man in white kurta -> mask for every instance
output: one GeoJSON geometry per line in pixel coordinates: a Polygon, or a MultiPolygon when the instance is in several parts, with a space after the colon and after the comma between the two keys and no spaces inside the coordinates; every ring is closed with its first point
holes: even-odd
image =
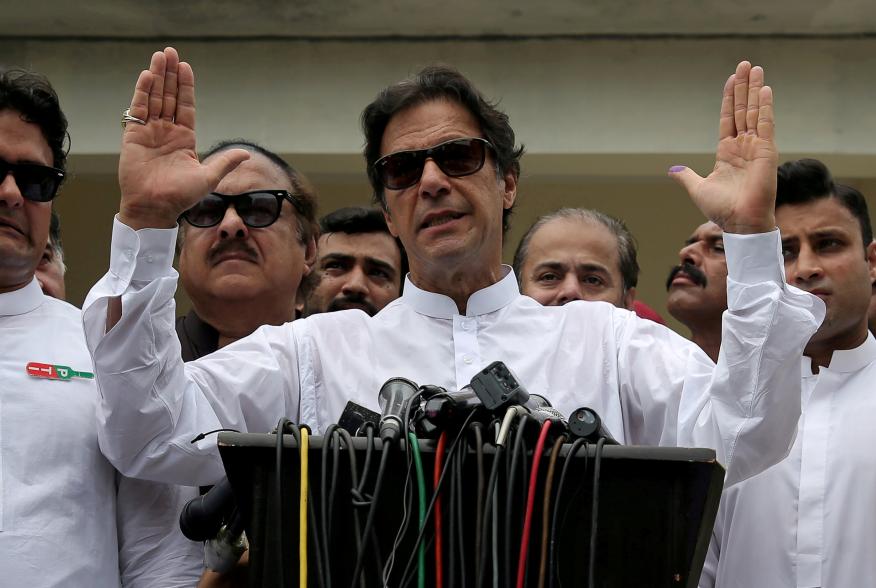
{"type": "Polygon", "coordinates": [[[65,123],[54,92],[43,77],[22,70],[0,71],[0,279],[0,513],[0,585],[24,587],[190,587],[196,582],[202,566],[199,546],[183,538],[176,523],[183,501],[195,495],[195,490],[123,478],[99,451],[97,410],[99,399],[90,356],[86,348],[79,310],[65,302],[44,295],[34,274],[47,242],[52,201],[63,176],[65,123]]]}
{"type": "Polygon", "coordinates": [[[224,473],[212,442],[188,443],[196,434],[223,426],[250,431],[268,431],[283,414],[319,430],[336,421],[347,399],[375,408],[378,387],[390,376],[403,376],[422,384],[459,388],[490,361],[503,360],[532,392],[545,394],[561,412],[587,405],[598,410],[617,439],[630,443],[707,446],[716,448],[732,482],[759,472],[787,454],[799,414],[797,355],[822,318],[819,301],[784,284],[773,215],[775,153],[772,146],[771,91],[763,85],[763,71],[743,62],[725,86],[717,171],[704,180],[685,167],[671,171],[708,216],[719,218],[727,231],[731,309],[727,317],[727,352],[716,367],[699,349],[664,328],[604,303],[577,303],[549,309],[519,295],[513,274],[501,264],[502,216],[514,204],[519,168],[513,134],[503,116],[482,101],[468,81],[455,71],[439,68],[386,90],[363,114],[372,180],[392,232],[400,237],[411,259],[404,295],[371,319],[359,310],[320,315],[280,327],[266,327],[210,356],[183,366],[173,334],[173,304],[176,276],[170,266],[177,217],[247,155],[230,151],[201,165],[194,156],[193,76],[172,48],[154,54],[149,70],[139,77],[130,111],[145,122],[126,125],[119,171],[123,202],[115,224],[110,272],[91,290],[84,313],[86,330],[104,400],[101,447],[114,464],[130,475],[183,483],[212,483],[224,473]],[[744,85],[743,104],[741,120],[733,121],[734,84],[744,85]],[[408,89],[428,86],[421,96],[408,96],[408,89]],[[446,90],[451,86],[469,95],[470,101],[446,90]],[[167,82],[178,92],[171,101],[165,91],[167,82]]]}
{"type": "Polygon", "coordinates": [[[802,381],[802,414],[794,446],[786,459],[756,476],[724,491],[700,587],[705,588],[834,588],[876,586],[876,527],[873,523],[876,512],[876,429],[876,340],[867,328],[867,308],[872,284],[876,276],[876,251],[865,201],[858,191],[833,183],[825,166],[812,160],[785,163],[780,169],[777,220],[782,233],[788,281],[825,299],[828,317],[806,348],[799,368],[802,381]]]}

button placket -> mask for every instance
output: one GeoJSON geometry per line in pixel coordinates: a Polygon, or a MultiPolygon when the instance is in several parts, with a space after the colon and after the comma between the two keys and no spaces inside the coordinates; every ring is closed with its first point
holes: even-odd
{"type": "Polygon", "coordinates": [[[453,332],[457,390],[469,384],[474,375],[483,367],[477,337],[477,324],[475,318],[457,315],[453,316],[453,332]]]}

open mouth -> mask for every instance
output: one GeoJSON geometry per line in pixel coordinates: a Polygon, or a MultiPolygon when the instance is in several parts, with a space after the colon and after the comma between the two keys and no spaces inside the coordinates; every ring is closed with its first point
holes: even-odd
{"type": "Polygon", "coordinates": [[[422,229],[426,229],[444,225],[463,217],[464,213],[449,212],[427,218],[428,219],[419,227],[422,229]]]}

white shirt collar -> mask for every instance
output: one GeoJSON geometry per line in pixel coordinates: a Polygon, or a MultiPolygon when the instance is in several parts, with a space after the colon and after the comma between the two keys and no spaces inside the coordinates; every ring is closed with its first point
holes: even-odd
{"type": "MultiPolygon", "coordinates": [[[[856,371],[875,361],[876,361],[876,339],[873,334],[868,332],[867,338],[862,344],[855,348],[846,350],[837,350],[833,352],[830,363],[827,369],[837,372],[851,372],[856,371]]],[[[811,369],[811,358],[804,356],[801,365],[801,372],[804,377],[809,377],[813,376],[811,369]]]]}
{"type": "Polygon", "coordinates": [[[12,316],[25,314],[34,310],[42,304],[44,297],[43,293],[35,277],[25,287],[9,292],[0,294],[0,316],[12,316]]]}
{"type": "MultiPolygon", "coordinates": [[[[502,269],[504,273],[503,277],[497,282],[472,294],[469,298],[466,305],[466,316],[476,316],[494,312],[511,303],[520,294],[516,278],[511,266],[503,265],[502,269]]],[[[433,318],[450,319],[454,316],[459,314],[456,303],[448,296],[420,289],[410,280],[410,274],[406,278],[402,296],[402,300],[413,308],[416,312],[433,318]]]]}

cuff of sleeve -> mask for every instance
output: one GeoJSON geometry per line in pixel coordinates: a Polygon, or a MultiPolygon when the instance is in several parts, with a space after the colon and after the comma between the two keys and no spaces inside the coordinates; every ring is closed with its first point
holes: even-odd
{"type": "Polygon", "coordinates": [[[724,233],[723,239],[728,273],[728,278],[740,284],[751,285],[767,282],[779,283],[783,288],[785,284],[784,264],[781,254],[781,239],[779,229],[767,233],[743,234],[724,233]]]}
{"type": "Polygon", "coordinates": [[[177,232],[177,228],[169,229],[143,229],[136,231],[121,222],[116,215],[113,224],[110,265],[110,272],[126,281],[150,281],[170,274],[174,256],[177,232]]]}

